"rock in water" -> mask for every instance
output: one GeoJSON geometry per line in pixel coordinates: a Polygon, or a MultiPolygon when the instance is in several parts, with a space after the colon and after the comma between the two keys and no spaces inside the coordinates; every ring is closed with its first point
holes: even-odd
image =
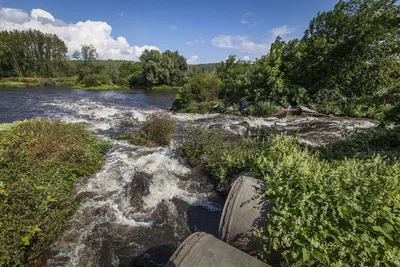
{"type": "Polygon", "coordinates": [[[250,104],[248,100],[246,98],[242,97],[242,99],[241,97],[239,101],[240,109],[241,113],[244,114],[248,114],[248,109],[250,104]]]}
{"type": "Polygon", "coordinates": [[[290,103],[290,101],[289,103],[288,101],[283,104],[284,109],[291,109],[292,107],[290,103]]]}
{"type": "Polygon", "coordinates": [[[132,181],[129,186],[127,192],[127,196],[130,197],[131,201],[135,203],[141,203],[142,201],[142,197],[150,194],[149,188],[151,183],[151,176],[143,172],[137,172],[132,176],[132,181]]]}
{"type": "Polygon", "coordinates": [[[307,107],[303,106],[299,106],[301,113],[310,114],[314,114],[318,113],[318,112],[307,107]]]}

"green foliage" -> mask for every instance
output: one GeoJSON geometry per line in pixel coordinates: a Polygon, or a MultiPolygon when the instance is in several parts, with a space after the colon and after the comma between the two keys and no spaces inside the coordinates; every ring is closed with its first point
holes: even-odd
{"type": "Polygon", "coordinates": [[[63,229],[77,208],[77,204],[73,199],[72,184],[81,177],[91,175],[98,171],[104,162],[104,155],[108,149],[109,144],[90,134],[83,126],[55,121],[39,120],[35,119],[6,125],[0,128],[0,266],[23,266],[27,260],[34,258],[41,254],[63,229]]]}
{"type": "Polygon", "coordinates": [[[210,132],[199,127],[192,127],[189,131],[186,139],[177,149],[178,154],[186,158],[187,162],[192,166],[201,166],[207,171],[218,181],[223,183],[228,182],[232,175],[237,174],[241,172],[250,170],[252,162],[265,148],[265,144],[263,141],[256,138],[249,138],[239,139],[235,141],[225,141],[219,133],[210,132]]]}
{"type": "Polygon", "coordinates": [[[398,196],[400,195],[400,167],[398,163],[391,165],[378,155],[370,159],[361,160],[355,159],[327,162],[296,144],[296,140],[278,136],[271,139],[268,143],[268,149],[259,157],[254,165],[253,171],[262,177],[266,181],[265,196],[271,205],[265,229],[257,234],[263,239],[267,256],[273,249],[281,252],[288,266],[396,266],[400,264],[400,245],[397,237],[400,235],[400,205],[398,196]]]}
{"type": "Polygon", "coordinates": [[[158,90],[161,91],[178,91],[183,88],[181,87],[183,86],[173,86],[165,85],[161,85],[159,86],[154,86],[150,89],[156,91],[158,90]]]}
{"type": "Polygon", "coordinates": [[[98,54],[96,49],[92,44],[90,45],[82,45],[81,49],[81,53],[80,54],[83,60],[86,61],[96,60],[98,56],[98,54]]]}
{"type": "Polygon", "coordinates": [[[257,102],[254,106],[250,106],[249,108],[249,112],[251,115],[262,116],[266,116],[279,113],[280,109],[280,107],[275,104],[275,103],[267,101],[263,101],[265,102],[257,102]]]}
{"type": "Polygon", "coordinates": [[[139,84],[134,85],[143,85],[149,88],[160,85],[181,86],[185,83],[186,73],[188,66],[184,57],[180,55],[178,51],[172,52],[169,50],[164,51],[166,52],[161,53],[157,50],[145,50],[140,57],[140,61],[142,66],[142,72],[140,77],[139,84]]]}
{"type": "Polygon", "coordinates": [[[178,111],[188,107],[192,103],[195,102],[199,103],[207,101],[213,101],[218,99],[219,91],[220,93],[222,83],[220,79],[215,75],[211,74],[206,75],[198,76],[191,77],[188,82],[179,92],[176,97],[172,106],[173,110],[178,111]]]}
{"type": "Polygon", "coordinates": [[[111,81],[106,73],[102,73],[104,74],[90,74],[84,77],[83,80],[83,84],[87,87],[94,87],[104,85],[110,85],[111,81]]]}
{"type": "Polygon", "coordinates": [[[400,234],[400,176],[399,151],[400,139],[399,129],[378,128],[371,132],[354,134],[339,142],[317,149],[308,149],[297,144],[297,139],[283,136],[273,136],[266,140],[263,131],[255,131],[253,137],[229,141],[224,140],[220,134],[207,131],[197,127],[190,130],[185,140],[177,149],[178,154],[184,157],[191,166],[200,166],[219,182],[227,182],[235,174],[252,170],[254,176],[265,180],[266,184],[264,196],[271,205],[267,218],[265,228],[256,233],[263,240],[265,251],[265,261],[272,250],[280,252],[286,261],[282,266],[396,266],[400,264],[400,244],[397,238],[400,234]]]}
{"type": "Polygon", "coordinates": [[[139,134],[127,133],[118,136],[118,139],[123,140],[127,140],[136,145],[143,145],[151,147],[162,146],[168,146],[176,133],[176,120],[168,115],[160,114],[152,114],[147,117],[147,119],[139,130],[139,134]]]}
{"type": "Polygon", "coordinates": [[[32,76],[36,75],[44,77],[53,77],[58,72],[63,71],[65,64],[65,58],[68,50],[64,42],[55,35],[53,34],[46,34],[36,30],[20,31],[13,30],[15,31],[0,31],[0,77],[19,76],[32,76]]]}
{"type": "Polygon", "coordinates": [[[180,112],[189,113],[208,114],[206,113],[220,112],[225,109],[224,108],[224,103],[220,100],[214,100],[210,101],[198,102],[193,101],[188,104],[185,108],[179,110],[180,112]]]}
{"type": "Polygon", "coordinates": [[[222,83],[221,89],[218,93],[218,96],[224,99],[229,98],[234,98],[239,96],[243,96],[246,90],[250,85],[250,63],[246,61],[236,60],[236,56],[232,55],[227,58],[226,62],[221,62],[217,67],[217,74],[222,83]]]}
{"type": "Polygon", "coordinates": [[[322,158],[333,160],[342,160],[346,158],[351,158],[366,159],[371,157],[376,154],[380,154],[382,158],[390,159],[393,161],[400,161],[400,127],[390,128],[379,127],[365,132],[359,132],[353,133],[344,139],[317,149],[320,151],[322,158]]]}

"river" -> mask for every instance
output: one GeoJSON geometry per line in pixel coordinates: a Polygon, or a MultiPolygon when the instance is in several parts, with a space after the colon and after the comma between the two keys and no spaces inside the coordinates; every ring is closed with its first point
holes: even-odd
{"type": "Polygon", "coordinates": [[[211,130],[220,130],[225,136],[234,137],[245,134],[248,127],[264,127],[273,133],[297,134],[301,142],[314,146],[334,141],[355,130],[363,130],[375,126],[374,122],[361,119],[299,116],[258,118],[215,114],[202,115],[192,114],[177,114],[166,110],[172,103],[176,93],[138,90],[118,91],[96,91],[76,90],[65,88],[32,88],[14,89],[0,88],[0,123],[9,122],[36,117],[58,119],[69,122],[85,124],[95,133],[112,141],[112,147],[108,153],[106,163],[96,175],[82,179],[76,183],[74,190],[76,200],[80,202],[80,206],[65,230],[46,252],[49,266],[162,266],[178,245],[194,231],[204,231],[216,235],[224,200],[215,193],[213,183],[197,169],[190,168],[175,154],[175,144],[182,141],[189,125],[200,125],[211,130]],[[124,131],[137,129],[148,115],[157,112],[168,113],[178,121],[178,134],[170,147],[150,149],[131,145],[124,141],[114,140],[115,135],[124,131]]]}

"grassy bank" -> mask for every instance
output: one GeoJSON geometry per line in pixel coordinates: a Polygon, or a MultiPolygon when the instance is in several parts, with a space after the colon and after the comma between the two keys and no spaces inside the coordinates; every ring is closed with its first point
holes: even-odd
{"type": "Polygon", "coordinates": [[[127,90],[131,89],[129,87],[116,85],[112,84],[114,85],[108,85],[92,86],[86,87],[88,86],[80,85],[75,85],[71,87],[75,89],[91,90],[95,90],[99,91],[106,90],[127,90]]]}
{"type": "Polygon", "coordinates": [[[90,134],[83,126],[63,123],[58,121],[36,120],[0,125],[0,266],[22,266],[29,260],[41,254],[63,229],[77,208],[77,203],[73,200],[71,187],[75,181],[81,177],[90,176],[99,170],[104,162],[104,156],[108,148],[108,143],[90,134]]]}
{"type": "Polygon", "coordinates": [[[273,250],[281,253],[285,261],[284,266],[400,266],[400,243],[398,239],[400,235],[400,171],[399,156],[400,133],[399,128],[389,129],[376,129],[368,133],[351,135],[345,140],[317,149],[311,149],[298,145],[295,139],[282,136],[244,138],[234,141],[226,141],[218,134],[205,131],[199,128],[193,128],[182,145],[178,147],[178,153],[186,159],[191,166],[200,166],[219,182],[228,182],[233,175],[245,171],[251,171],[254,176],[267,182],[264,195],[272,206],[272,210],[268,213],[266,226],[257,233],[263,241],[265,249],[265,259],[268,263],[267,255],[273,250]]]}
{"type": "Polygon", "coordinates": [[[155,91],[178,91],[183,87],[181,86],[173,86],[165,85],[162,85],[158,86],[154,86],[150,88],[150,90],[155,91]]]}
{"type": "Polygon", "coordinates": [[[78,77],[64,77],[52,78],[20,77],[15,77],[11,78],[1,78],[0,81],[0,87],[9,88],[17,88],[38,87],[69,87],[75,85],[77,78],[78,77]]]}

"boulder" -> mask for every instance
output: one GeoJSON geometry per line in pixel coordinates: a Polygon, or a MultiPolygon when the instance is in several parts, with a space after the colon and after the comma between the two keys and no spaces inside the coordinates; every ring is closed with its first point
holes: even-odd
{"type": "Polygon", "coordinates": [[[232,106],[227,107],[226,110],[231,111],[235,111],[236,110],[235,106],[232,105],[232,106]]]}
{"type": "Polygon", "coordinates": [[[302,114],[304,113],[307,114],[314,114],[318,113],[318,112],[305,106],[299,106],[299,108],[302,114]]]}
{"type": "Polygon", "coordinates": [[[292,106],[289,101],[288,101],[283,104],[284,109],[291,109],[292,107],[292,106]]]}
{"type": "Polygon", "coordinates": [[[56,81],[54,79],[50,78],[46,79],[42,79],[40,80],[40,84],[42,87],[55,86],[56,86],[56,81]]]}
{"type": "Polygon", "coordinates": [[[240,110],[242,114],[248,114],[249,111],[248,111],[250,104],[248,100],[246,98],[242,97],[243,98],[240,98],[239,102],[240,110]]]}

